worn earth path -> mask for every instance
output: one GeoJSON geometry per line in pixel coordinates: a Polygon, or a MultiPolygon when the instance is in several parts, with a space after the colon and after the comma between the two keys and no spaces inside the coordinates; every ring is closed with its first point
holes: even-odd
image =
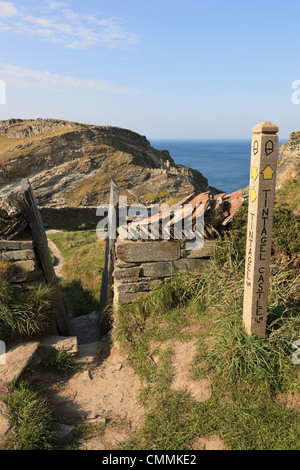
{"type": "MultiPolygon", "coordinates": [[[[39,370],[31,376],[31,382],[42,382],[49,389],[49,397],[54,407],[57,417],[65,423],[71,424],[85,424],[103,427],[103,432],[101,436],[81,441],[81,449],[92,450],[110,450],[118,448],[123,440],[128,438],[129,433],[138,426],[142,418],[144,411],[138,400],[141,384],[131,368],[126,362],[117,345],[112,345],[109,334],[99,342],[90,344],[92,351],[97,345],[97,350],[92,364],[82,364],[79,372],[60,382],[59,389],[49,381],[49,377],[39,370]]],[[[80,343],[80,339],[90,337],[95,339],[95,331],[87,333],[87,329],[97,329],[97,312],[87,312],[87,314],[77,318],[70,318],[71,326],[71,334],[77,334],[80,343]]],[[[57,260],[54,266],[57,277],[63,281],[62,269],[64,265],[64,257],[54,242],[48,237],[48,247],[57,260]]],[[[48,236],[62,231],[52,229],[47,231],[48,236]]],[[[85,343],[82,349],[89,349],[85,343]]],[[[72,317],[72,312],[68,313],[72,317]]]]}
{"type": "MultiPolygon", "coordinates": [[[[60,382],[59,387],[45,372],[38,369],[31,376],[31,381],[44,385],[48,392],[57,417],[62,424],[68,426],[81,423],[103,427],[101,434],[84,439],[80,443],[80,450],[109,450],[118,449],[123,441],[127,440],[131,433],[141,426],[145,411],[139,400],[140,391],[143,387],[133,370],[128,364],[118,345],[111,342],[109,335],[99,341],[99,348],[93,364],[82,364],[80,370],[60,382]]],[[[196,401],[204,402],[211,397],[211,385],[209,379],[194,382],[189,372],[192,359],[196,351],[196,345],[194,341],[184,342],[169,340],[162,348],[169,346],[173,348],[173,357],[174,377],[172,386],[173,390],[187,390],[196,401]]],[[[216,435],[209,438],[196,441],[193,446],[193,450],[220,450],[225,448],[223,443],[216,435]]],[[[57,260],[55,273],[62,279],[61,271],[64,264],[63,256],[55,244],[49,240],[49,247],[57,260]]],[[[50,230],[46,234],[57,233],[57,231],[50,230]]]]}
{"type": "MultiPolygon", "coordinates": [[[[47,237],[48,241],[48,245],[50,250],[54,256],[55,258],[54,270],[58,279],[62,279],[63,278],[62,274],[62,270],[64,263],[64,259],[61,252],[60,251],[55,243],[48,237],[47,237]]],[[[62,231],[52,229],[50,229],[46,231],[46,236],[57,233],[59,233],[62,231]]]]}

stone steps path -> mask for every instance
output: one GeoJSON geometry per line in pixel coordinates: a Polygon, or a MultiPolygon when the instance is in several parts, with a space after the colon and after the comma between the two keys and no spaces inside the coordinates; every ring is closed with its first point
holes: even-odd
{"type": "Polygon", "coordinates": [[[92,363],[97,361],[104,349],[106,341],[99,341],[92,343],[78,346],[77,337],[63,337],[55,336],[53,337],[45,338],[39,342],[37,341],[19,344],[12,347],[7,351],[4,358],[2,357],[3,364],[0,364],[0,385],[15,384],[21,377],[25,370],[36,357],[39,348],[50,350],[64,350],[75,357],[75,361],[81,363],[92,363]]]}

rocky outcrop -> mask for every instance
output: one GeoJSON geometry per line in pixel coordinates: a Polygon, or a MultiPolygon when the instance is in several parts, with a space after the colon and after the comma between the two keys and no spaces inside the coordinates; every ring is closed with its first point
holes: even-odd
{"type": "Polygon", "coordinates": [[[279,187],[285,180],[299,178],[300,176],[300,131],[291,133],[289,142],[284,144],[280,147],[279,154],[279,158],[277,176],[277,187],[279,187]]]}
{"type": "Polygon", "coordinates": [[[30,178],[38,203],[42,207],[76,207],[95,206],[108,202],[110,184],[111,178],[116,180],[123,194],[128,196],[129,202],[134,200],[132,193],[146,203],[170,199],[178,200],[194,192],[198,193],[208,190],[208,181],[197,171],[175,164],[168,151],[160,151],[153,148],[145,137],[129,130],[106,126],[102,127],[49,119],[25,120],[12,119],[0,122],[0,196],[18,187],[22,178],[30,178]]]}

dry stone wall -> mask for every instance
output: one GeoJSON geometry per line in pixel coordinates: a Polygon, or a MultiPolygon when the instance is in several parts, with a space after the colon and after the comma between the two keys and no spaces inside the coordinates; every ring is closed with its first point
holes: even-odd
{"type": "Polygon", "coordinates": [[[213,250],[214,240],[206,240],[202,249],[198,250],[186,250],[184,246],[178,241],[140,241],[118,240],[116,244],[116,260],[114,272],[114,304],[116,308],[120,304],[130,302],[148,292],[172,277],[175,273],[187,271],[201,271],[206,263],[208,263],[213,250]]]}
{"type": "Polygon", "coordinates": [[[49,252],[47,238],[45,232],[43,223],[29,180],[26,179],[22,181],[20,193],[12,194],[8,195],[0,200],[0,266],[1,274],[15,289],[26,290],[30,290],[38,288],[46,284],[51,286],[55,295],[53,298],[53,308],[56,314],[56,319],[55,332],[65,336],[68,335],[69,329],[68,320],[63,301],[49,252]]]}
{"type": "Polygon", "coordinates": [[[45,280],[38,256],[35,250],[33,241],[0,240],[0,255],[3,260],[12,263],[12,268],[9,272],[9,279],[7,279],[15,289],[30,290],[45,285],[45,280]]]}

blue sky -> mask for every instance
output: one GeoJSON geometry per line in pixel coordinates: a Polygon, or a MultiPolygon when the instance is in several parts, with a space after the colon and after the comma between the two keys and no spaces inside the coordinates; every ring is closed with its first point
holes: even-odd
{"type": "Polygon", "coordinates": [[[150,138],[249,138],[254,125],[266,118],[280,125],[280,138],[287,138],[292,131],[300,130],[300,106],[292,103],[292,83],[300,79],[299,58],[300,40],[299,29],[300,3],[296,0],[279,1],[195,0],[131,0],[41,1],[0,1],[0,80],[6,83],[6,104],[0,104],[0,119],[15,117],[26,118],[49,117],[102,125],[114,125],[134,130],[150,138]]]}

